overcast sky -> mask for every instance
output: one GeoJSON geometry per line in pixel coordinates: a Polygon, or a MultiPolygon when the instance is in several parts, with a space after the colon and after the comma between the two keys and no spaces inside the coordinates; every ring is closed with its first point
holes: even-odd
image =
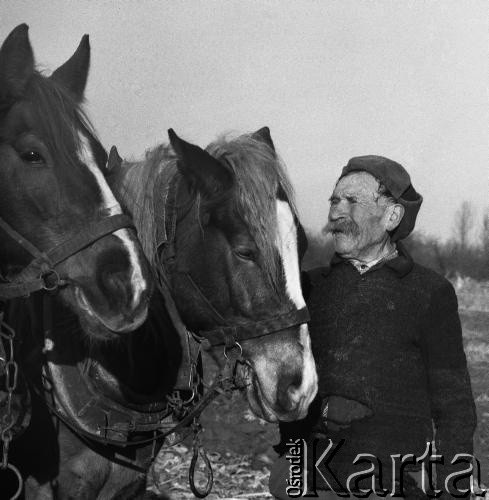
{"type": "Polygon", "coordinates": [[[90,34],[92,62],[87,92],[87,110],[107,150],[114,142],[123,156],[140,157],[146,149],[167,140],[166,130],[171,126],[183,137],[204,147],[224,131],[250,131],[268,124],[277,148],[284,159],[294,184],[303,223],[315,231],[326,223],[329,196],[342,166],[354,155],[381,154],[401,162],[409,170],[415,187],[425,198],[418,220],[419,230],[446,238],[452,230],[454,212],[464,199],[475,203],[479,219],[488,203],[489,117],[488,94],[489,60],[487,53],[489,26],[488,5],[485,0],[399,1],[386,0],[248,1],[242,0],[122,1],[0,0],[0,32],[2,41],[15,26],[26,21],[37,60],[42,69],[53,70],[72,54],[84,32],[90,34]]]}

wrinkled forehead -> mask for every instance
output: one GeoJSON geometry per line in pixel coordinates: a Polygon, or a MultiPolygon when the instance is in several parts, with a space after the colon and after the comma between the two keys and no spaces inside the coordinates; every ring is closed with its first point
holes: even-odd
{"type": "Polygon", "coordinates": [[[338,180],[333,192],[333,197],[344,198],[353,196],[368,200],[375,200],[377,196],[379,185],[379,181],[369,173],[365,172],[353,172],[344,177],[343,177],[338,180]]]}

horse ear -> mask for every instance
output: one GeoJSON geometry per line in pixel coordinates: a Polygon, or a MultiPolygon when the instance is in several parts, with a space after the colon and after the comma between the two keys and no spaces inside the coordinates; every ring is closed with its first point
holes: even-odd
{"type": "Polygon", "coordinates": [[[170,142],[178,158],[178,169],[185,178],[198,189],[205,198],[211,200],[227,191],[233,185],[233,176],[232,172],[216,159],[207,152],[199,147],[189,143],[178,137],[172,128],[168,132],[170,142]]]}
{"type": "Polygon", "coordinates": [[[120,156],[117,149],[115,145],[113,145],[110,150],[108,158],[107,165],[106,174],[112,174],[119,170],[122,164],[123,160],[120,156]]]}
{"type": "Polygon", "coordinates": [[[275,151],[273,140],[272,140],[269,128],[265,126],[252,134],[252,138],[258,141],[262,142],[266,144],[274,151],[275,151]]]}
{"type": "Polygon", "coordinates": [[[51,78],[65,87],[70,91],[78,102],[82,100],[87,81],[90,59],[90,51],[89,36],[84,34],[78,47],[72,57],[52,73],[51,78]]]}
{"type": "Polygon", "coordinates": [[[20,97],[24,91],[27,81],[34,71],[34,60],[32,48],[28,36],[28,26],[25,24],[21,24],[12,31],[4,42],[0,50],[0,102],[5,102],[13,98],[20,97]]]}

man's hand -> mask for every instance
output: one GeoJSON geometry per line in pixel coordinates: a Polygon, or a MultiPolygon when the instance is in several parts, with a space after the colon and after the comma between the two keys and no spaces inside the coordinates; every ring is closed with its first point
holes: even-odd
{"type": "Polygon", "coordinates": [[[322,414],[324,423],[328,431],[337,432],[350,426],[352,422],[364,419],[373,415],[373,411],[365,405],[357,401],[338,396],[330,396],[323,401],[323,407],[322,414]]]}

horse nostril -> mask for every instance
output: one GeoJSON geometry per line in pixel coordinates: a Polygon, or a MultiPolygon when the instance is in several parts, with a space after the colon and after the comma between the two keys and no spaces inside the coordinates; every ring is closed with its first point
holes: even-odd
{"type": "Polygon", "coordinates": [[[128,320],[132,320],[145,314],[152,289],[139,283],[134,284],[131,279],[131,274],[126,270],[113,270],[104,270],[101,277],[101,288],[107,298],[108,305],[112,312],[122,316],[128,320]]]}
{"type": "Polygon", "coordinates": [[[285,379],[281,390],[279,388],[278,401],[283,410],[290,412],[295,410],[299,404],[301,399],[301,391],[300,389],[302,378],[301,374],[297,374],[288,377],[285,379]]]}
{"type": "Polygon", "coordinates": [[[292,385],[288,388],[289,400],[289,401],[295,405],[295,406],[300,403],[299,402],[301,398],[301,393],[300,386],[292,385]]]}

